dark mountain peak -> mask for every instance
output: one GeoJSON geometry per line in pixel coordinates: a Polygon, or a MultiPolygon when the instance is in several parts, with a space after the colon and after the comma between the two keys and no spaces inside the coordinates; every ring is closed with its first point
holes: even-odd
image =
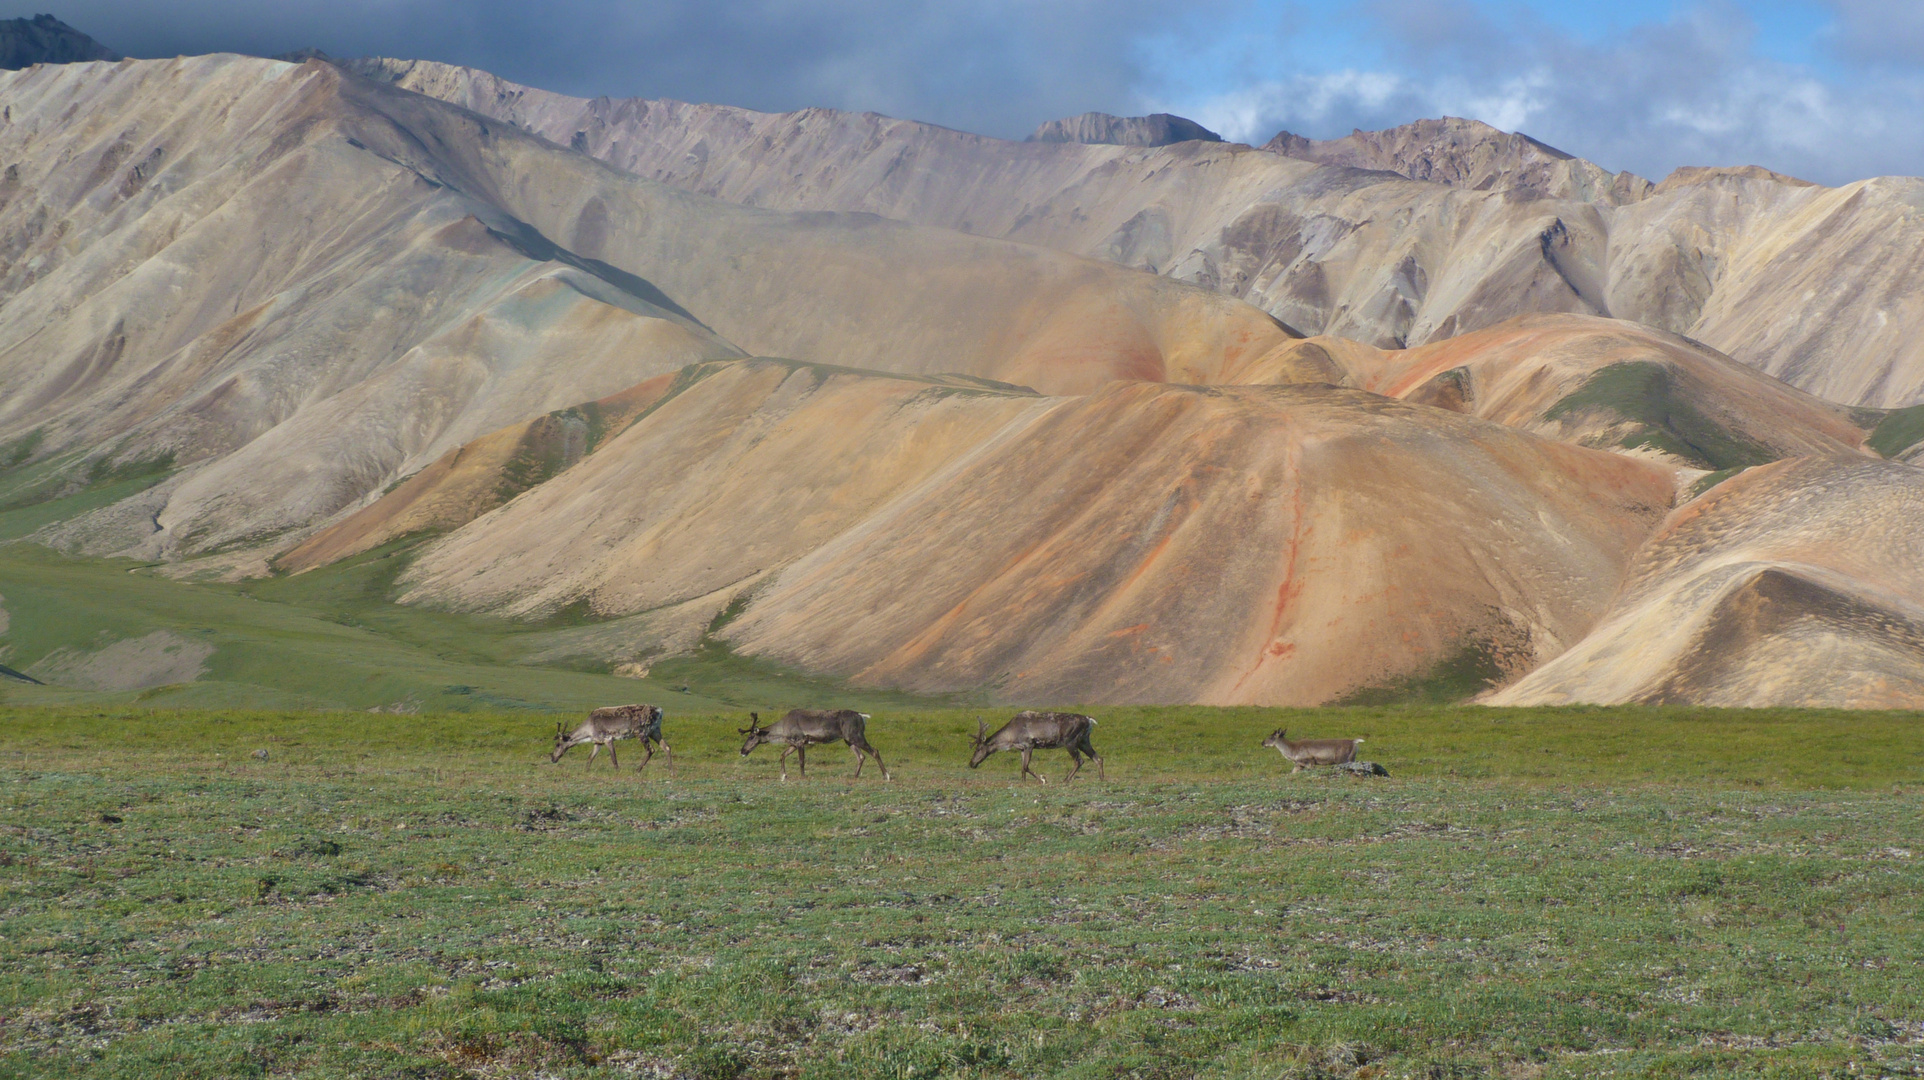
{"type": "Polygon", "coordinates": [[[0,69],[17,70],[41,63],[66,63],[103,60],[116,61],[122,56],[50,14],[39,14],[30,19],[0,20],[0,69]]]}
{"type": "Polygon", "coordinates": [[[317,60],[339,66],[345,66],[342,61],[320,49],[311,47],[305,47],[271,56],[270,59],[298,64],[304,63],[310,60],[317,60]]]}
{"type": "Polygon", "coordinates": [[[1100,112],[1090,112],[1075,117],[1056,120],[1042,124],[1027,139],[1032,142],[1060,142],[1154,147],[1189,141],[1222,142],[1221,136],[1186,118],[1164,113],[1138,117],[1120,117],[1100,112]]]}

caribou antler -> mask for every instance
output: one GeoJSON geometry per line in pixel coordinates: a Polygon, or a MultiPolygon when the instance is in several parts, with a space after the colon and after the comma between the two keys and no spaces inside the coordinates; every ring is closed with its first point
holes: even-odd
{"type": "Polygon", "coordinates": [[[751,723],[749,727],[744,729],[738,729],[738,733],[746,735],[754,734],[759,724],[759,715],[755,712],[751,712],[751,723]]]}
{"type": "Polygon", "coordinates": [[[978,731],[972,740],[975,746],[980,747],[986,738],[988,731],[986,720],[978,716],[978,731]]]}

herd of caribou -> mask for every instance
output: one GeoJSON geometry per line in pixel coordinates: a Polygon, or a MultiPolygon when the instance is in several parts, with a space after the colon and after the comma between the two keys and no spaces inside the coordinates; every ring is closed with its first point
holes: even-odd
{"type": "MultiPolygon", "coordinates": [[[[1024,710],[992,734],[980,719],[969,764],[973,770],[998,751],[1020,751],[1022,763],[1020,776],[1031,776],[1046,785],[1047,779],[1030,768],[1034,750],[1065,749],[1075,764],[1063,782],[1074,780],[1087,758],[1095,763],[1100,778],[1106,779],[1102,759],[1090,740],[1097,720],[1084,714],[1024,710]]],[[[855,757],[857,779],[867,759],[873,758],[885,780],[893,779],[882,758],[865,736],[869,714],[848,710],[795,709],[773,724],[761,725],[758,713],[751,712],[749,727],[737,730],[746,737],[739,754],[744,758],[763,743],[781,746],[781,778],[787,781],[786,762],[792,752],[805,779],[808,747],[843,742],[855,757]]],[[[558,720],[550,763],[558,763],[569,748],[592,743],[589,765],[605,746],[615,769],[620,768],[614,744],[621,739],[638,739],[645,755],[640,768],[645,768],[659,745],[672,771],[674,757],[662,734],[663,709],[655,705],[637,704],[594,709],[587,720],[571,732],[558,720]]],[[[1318,739],[1290,741],[1280,727],[1260,745],[1277,750],[1300,772],[1313,766],[1335,766],[1387,776],[1379,765],[1354,761],[1360,739],[1318,739]]]]}

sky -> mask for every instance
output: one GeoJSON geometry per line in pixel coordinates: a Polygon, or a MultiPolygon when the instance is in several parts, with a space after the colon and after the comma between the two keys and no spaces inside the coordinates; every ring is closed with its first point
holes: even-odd
{"type": "Polygon", "coordinates": [[[46,10],[126,55],[145,57],[230,50],[269,55],[311,46],[338,56],[388,55],[478,66],[512,80],[575,95],[669,97],[779,111],[814,106],[879,112],[1017,139],[1045,120],[1092,110],[1129,115],[1162,110],[1191,117],[1233,139],[1260,144],[1282,129],[1320,139],[1449,114],[1525,133],[1606,167],[1658,178],[1677,166],[1755,164],[1827,184],[1886,174],[1924,175],[1924,0],[1352,0],[674,0],[38,0],[22,5],[0,0],[0,18],[46,10]]]}

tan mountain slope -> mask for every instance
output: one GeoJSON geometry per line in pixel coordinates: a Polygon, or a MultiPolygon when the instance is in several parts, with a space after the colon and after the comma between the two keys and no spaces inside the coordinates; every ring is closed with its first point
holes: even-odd
{"type": "Polygon", "coordinates": [[[1480,190],[1508,191],[1529,198],[1549,197],[1617,205],[1646,198],[1653,186],[1648,180],[1627,172],[1614,173],[1522,134],[1506,132],[1476,120],[1444,116],[1377,131],[1356,130],[1350,136],[1329,140],[1313,140],[1284,130],[1263,146],[1266,150],[1319,163],[1393,172],[1414,179],[1480,190]]]}
{"type": "Polygon", "coordinates": [[[1577,287],[1552,257],[1572,229],[1601,233],[1585,204],[1526,206],[1496,195],[1311,164],[1235,144],[1188,142],[1160,148],[999,140],[887,117],[816,109],[780,115],[670,101],[575,99],[517,86],[485,73],[421,61],[348,61],[352,70],[488,113],[635,173],[733,202],[778,209],[851,210],[1027,242],[1144,268],[1247,299],[1294,327],[1394,346],[1493,322],[1522,310],[1601,311],[1600,287],[1577,287]]]}
{"type": "Polygon", "coordinates": [[[1638,554],[1605,621],[1573,649],[1488,699],[1494,705],[1627,702],[1914,709],[1924,706],[1924,536],[1915,526],[1924,516],[1924,469],[1855,456],[1798,458],[1748,470],[1674,512],[1638,554]]]}
{"type": "Polygon", "coordinates": [[[1119,377],[1214,381],[1223,369],[1290,336],[1260,312],[1210,292],[1052,251],[857,215],[771,214],[698,197],[616,171],[407,92],[360,80],[344,80],[339,97],[358,112],[369,149],[468,193],[485,193],[491,201],[569,252],[643,277],[735,344],[754,353],[917,373],[953,372],[1034,385],[1047,392],[1078,392],[1119,377]]]}
{"type": "Polygon", "coordinates": [[[1667,193],[1696,185],[1723,179],[1756,180],[1794,187],[1812,187],[1818,185],[1754,165],[1729,167],[1705,166],[1683,166],[1674,170],[1654,187],[1657,193],[1667,193]]]}
{"type": "Polygon", "coordinates": [[[139,542],[149,554],[231,543],[303,526],[387,482],[412,459],[431,460],[449,446],[534,414],[597,397],[703,357],[741,354],[692,321],[573,266],[530,260],[477,219],[469,202],[351,144],[330,115],[326,87],[338,74],[231,56],[43,68],[2,77],[13,121],[0,129],[0,157],[11,162],[0,224],[7,260],[0,276],[0,441],[33,433],[39,455],[168,460],[194,469],[160,493],[161,501],[91,539],[97,551],[139,542]]]}
{"type": "Polygon", "coordinates": [[[404,601],[516,615],[542,614],[580,603],[601,616],[625,615],[712,596],[718,610],[733,590],[842,533],[894,497],[1000,437],[1003,429],[1053,402],[1024,392],[765,360],[714,365],[694,373],[697,380],[565,473],[462,528],[429,550],[407,574],[404,601]]]}
{"type": "Polygon", "coordinates": [[[389,491],[377,501],[315,535],[274,560],[275,567],[296,572],[316,568],[413,534],[451,531],[579,462],[601,442],[619,432],[675,390],[679,375],[661,375],[606,398],[532,419],[485,435],[452,450],[389,491]]]}
{"type": "Polygon", "coordinates": [[[1247,299],[1305,333],[1346,336],[1385,348],[1421,344],[1532,312],[1599,313],[1689,336],[1811,393],[1840,403],[1890,408],[1924,400],[1924,295],[1914,288],[1924,257],[1924,181],[1887,177],[1829,190],[1755,170],[1684,170],[1644,197],[1575,159],[1561,159],[1522,136],[1500,137],[1467,122],[1431,121],[1334,142],[1460,187],[1306,162],[1230,144],[1185,143],[1162,148],[1007,142],[879,116],[815,110],[780,115],[666,101],[575,99],[516,86],[481,72],[417,61],[354,61],[358,69],[502,118],[630,171],[734,202],[781,209],[854,210],[1045,245],[1148,269],[1247,299]]]}
{"type": "Polygon", "coordinates": [[[1087,398],[1055,399],[754,359],[716,365],[573,467],[432,545],[405,577],[407,602],[524,616],[580,607],[634,628],[599,645],[604,661],[649,660],[740,597],[746,605],[725,633],[740,651],[865,682],[928,691],[989,688],[1009,700],[1311,702],[1423,676],[1466,655],[1489,677],[1513,677],[1583,635],[1607,599],[1626,557],[1671,502],[1670,470],[1348,390],[1278,387],[1184,388],[1122,383],[1087,398]]]}
{"type": "Polygon", "coordinates": [[[1574,315],[1533,315],[1407,351],[1385,352],[1313,338],[1293,345],[1298,351],[1318,346],[1341,358],[1351,384],[1378,393],[1462,412],[1565,441],[1656,456],[1685,467],[1719,470],[1759,464],[1785,457],[1848,451],[1860,447],[1865,436],[1850,410],[1816,399],[1687,339],[1636,324],[1574,315]]]}
{"type": "Polygon", "coordinates": [[[1637,239],[1615,262],[1608,306],[1648,314],[1628,317],[1678,330],[1809,393],[1844,404],[1894,408],[1924,401],[1924,293],[1915,287],[1924,265],[1924,179],[1887,177],[1831,188],[1735,170],[1719,170],[1669,192],[1617,211],[1613,231],[1637,239]]]}
{"type": "Polygon", "coordinates": [[[778,574],[725,634],[741,651],[877,684],[931,692],[989,685],[1010,700],[1315,704],[1364,688],[1420,680],[1453,664],[1513,677],[1584,634],[1612,589],[1624,559],[1671,500],[1670,471],[1630,459],[1566,446],[1442,412],[1335,388],[1188,388],[1120,383],[1102,393],[1061,403],[971,462],[910,493],[778,574]]]}
{"type": "Polygon", "coordinates": [[[12,121],[0,127],[0,254],[0,445],[31,436],[36,456],[170,461],[186,473],[68,535],[84,549],[161,556],[295,537],[478,436],[706,359],[754,351],[909,371],[956,371],[1076,392],[1121,376],[1205,382],[1287,337],[1272,318],[1223,296],[1071,255],[860,216],[775,214],[716,202],[634,177],[429,98],[350,78],[329,66],[219,56],[36,69],[0,77],[12,121]]]}

